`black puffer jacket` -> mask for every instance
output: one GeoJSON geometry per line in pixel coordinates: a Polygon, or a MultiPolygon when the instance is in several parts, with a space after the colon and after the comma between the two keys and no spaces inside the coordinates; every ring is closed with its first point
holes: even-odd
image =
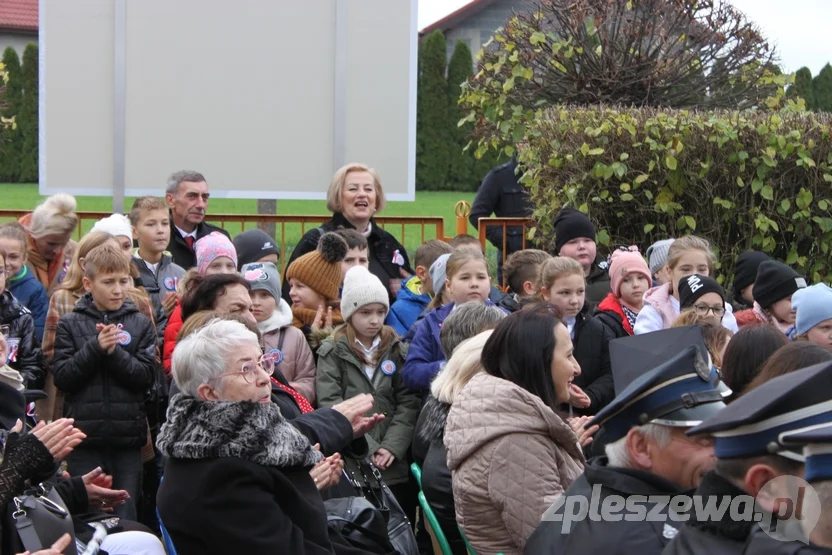
{"type": "Polygon", "coordinates": [[[577,316],[573,337],[574,355],[581,368],[581,373],[573,382],[589,396],[592,405],[585,409],[574,409],[579,414],[594,415],[605,406],[611,402],[615,396],[613,377],[611,371],[609,351],[609,341],[614,338],[613,333],[598,320],[590,316],[591,310],[588,302],[577,316]]]}
{"type": "Polygon", "coordinates": [[[607,259],[599,255],[591,267],[590,272],[586,279],[587,284],[586,293],[586,301],[594,307],[597,306],[611,291],[610,277],[608,272],[609,266],[607,259]]]}
{"type": "MultiPolygon", "coordinates": [[[[410,274],[414,273],[410,265],[406,250],[397,239],[380,227],[375,220],[371,219],[372,230],[367,238],[369,249],[369,271],[381,280],[390,295],[390,303],[396,299],[390,292],[389,280],[402,280],[400,269],[404,270],[410,274]],[[403,264],[399,265],[394,262],[396,251],[401,255],[403,264]]],[[[332,219],[325,223],[319,228],[312,229],[303,236],[294,250],[286,265],[287,269],[299,257],[315,250],[323,233],[337,230],[338,228],[354,229],[353,225],[340,213],[335,213],[332,219]]],[[[282,295],[285,300],[291,304],[289,293],[290,287],[287,279],[284,280],[282,295]]]]}
{"type": "Polygon", "coordinates": [[[40,343],[36,338],[34,320],[29,309],[19,303],[13,296],[10,291],[6,290],[0,296],[0,324],[9,326],[10,330],[9,337],[7,338],[8,348],[7,364],[23,376],[27,389],[42,389],[44,384],[45,372],[40,343]]]}
{"type": "Polygon", "coordinates": [[[154,380],[156,337],[152,321],[141,314],[133,303],[127,300],[119,310],[105,313],[97,309],[89,292],[77,302],[73,312],[62,317],[56,332],[52,370],[56,387],[66,393],[65,416],[75,418],[75,426],[86,432],[85,446],[140,447],[145,444],[147,437],[145,406],[146,395],[154,380]],[[96,324],[121,324],[129,336],[108,355],[98,344],[96,324]]]}

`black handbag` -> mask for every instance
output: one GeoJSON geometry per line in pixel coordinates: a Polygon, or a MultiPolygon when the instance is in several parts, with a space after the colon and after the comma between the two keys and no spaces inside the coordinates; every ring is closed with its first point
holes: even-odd
{"type": "Polygon", "coordinates": [[[63,555],[77,555],[73,519],[60,496],[49,484],[42,483],[35,488],[28,489],[21,495],[14,497],[14,505],[15,509],[12,515],[19,536],[25,549],[30,552],[35,552],[42,549],[47,549],[64,534],[70,534],[72,540],[67,548],[63,551],[63,555]]]}
{"type": "Polygon", "coordinates": [[[348,497],[331,499],[324,502],[329,527],[334,529],[353,547],[381,555],[394,553],[395,549],[388,538],[387,523],[378,509],[373,504],[363,497],[348,497]]]}
{"type": "Polygon", "coordinates": [[[360,457],[344,453],[343,457],[344,461],[344,474],[347,481],[352,485],[356,492],[356,497],[362,497],[372,504],[381,514],[387,525],[387,535],[394,548],[402,555],[419,555],[419,551],[412,525],[390,489],[385,483],[378,468],[366,457],[360,457]]]}

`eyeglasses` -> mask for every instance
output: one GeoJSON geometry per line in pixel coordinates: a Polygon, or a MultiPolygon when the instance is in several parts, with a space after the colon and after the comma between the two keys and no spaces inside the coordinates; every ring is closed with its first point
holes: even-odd
{"type": "Polygon", "coordinates": [[[242,375],[248,384],[252,384],[256,382],[258,368],[263,370],[267,376],[272,376],[275,368],[275,362],[273,357],[268,355],[262,355],[258,361],[248,361],[244,363],[239,371],[223,374],[212,379],[219,379],[230,376],[242,375]]]}
{"type": "Polygon", "coordinates": [[[7,270],[6,271],[5,267],[0,266],[0,276],[4,276],[5,275],[7,270]]]}
{"type": "Polygon", "coordinates": [[[712,312],[715,317],[721,318],[725,313],[725,309],[724,305],[710,306],[703,304],[698,304],[693,306],[697,314],[701,316],[707,316],[709,312],[712,312]]]}

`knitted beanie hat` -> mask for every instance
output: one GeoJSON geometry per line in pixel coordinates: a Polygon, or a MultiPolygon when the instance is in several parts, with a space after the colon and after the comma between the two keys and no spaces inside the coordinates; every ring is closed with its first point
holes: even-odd
{"type": "Polygon", "coordinates": [[[199,274],[204,275],[211,263],[216,259],[222,257],[227,257],[233,261],[236,268],[237,266],[237,256],[236,251],[231,241],[223,234],[215,231],[197,240],[194,248],[197,261],[197,270],[199,274]]]}
{"type": "Polygon", "coordinates": [[[620,287],[625,277],[629,274],[634,273],[638,273],[642,275],[647,279],[648,287],[652,285],[652,276],[647,264],[636,247],[630,247],[630,250],[617,250],[612,253],[609,269],[609,273],[612,291],[616,297],[620,296],[620,287]]]}
{"type": "Polygon", "coordinates": [[[243,276],[249,283],[252,291],[257,290],[262,290],[266,291],[279,303],[281,296],[281,282],[279,272],[273,263],[269,262],[257,263],[246,264],[242,267],[241,272],[243,276]]]}
{"type": "Polygon", "coordinates": [[[697,274],[692,274],[681,279],[678,285],[680,300],[680,308],[684,309],[693,306],[696,301],[707,293],[716,293],[721,297],[724,305],[725,299],[724,289],[713,279],[709,277],[697,274]]]}
{"type": "Polygon", "coordinates": [[[760,263],[752,291],[753,299],[765,310],[777,302],[794,294],[798,289],[805,288],[807,284],[804,278],[793,269],[785,264],[774,260],[770,260],[760,263]]]}
{"type": "Polygon", "coordinates": [[[286,273],[286,279],[297,279],[311,289],[330,301],[338,298],[342,275],[341,263],[346,256],[348,249],[347,244],[341,236],[334,232],[327,232],[322,235],[318,243],[317,249],[304,255],[292,262],[286,273]]]}
{"type": "Polygon", "coordinates": [[[132,239],[132,227],[127,217],[121,214],[114,214],[99,220],[95,223],[90,232],[104,232],[109,234],[114,237],[125,236],[132,239]]]}
{"type": "Polygon", "coordinates": [[[808,333],[814,327],[824,321],[832,318],[832,288],[823,283],[819,283],[796,291],[792,297],[792,307],[796,312],[795,331],[799,336],[808,333]]]}
{"type": "Polygon", "coordinates": [[[233,242],[238,258],[238,271],[244,265],[256,262],[267,255],[274,254],[280,255],[279,250],[273,238],[264,231],[258,228],[254,228],[242,232],[234,237],[233,242]]]}
{"type": "Polygon", "coordinates": [[[654,243],[647,249],[646,254],[648,260],[649,268],[652,274],[655,274],[665,266],[667,262],[667,258],[670,247],[675,240],[673,237],[669,239],[661,240],[654,243]]]}
{"type": "Polygon", "coordinates": [[[764,262],[771,260],[767,254],[757,251],[747,251],[740,254],[736,262],[734,269],[734,276],[732,288],[734,298],[739,300],[744,289],[755,282],[760,265],[764,262]]]}
{"type": "Polygon", "coordinates": [[[574,239],[585,237],[595,241],[596,233],[594,226],[586,215],[579,211],[572,208],[562,208],[557,215],[554,222],[555,228],[555,234],[556,250],[559,252],[563,245],[574,239]]]}
{"type": "Polygon", "coordinates": [[[375,303],[382,304],[389,312],[389,295],[381,281],[366,268],[362,266],[354,266],[347,271],[342,292],[341,305],[341,313],[344,320],[348,321],[354,312],[367,305],[375,303]]]}

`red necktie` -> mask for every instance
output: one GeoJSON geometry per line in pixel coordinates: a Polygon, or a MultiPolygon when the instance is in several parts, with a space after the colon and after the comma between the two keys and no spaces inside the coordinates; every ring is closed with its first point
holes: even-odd
{"type": "Polygon", "coordinates": [[[273,377],[271,379],[272,383],[282,390],[288,393],[295,400],[303,414],[311,412],[314,410],[310,403],[298,392],[291,388],[286,386],[273,377]]]}
{"type": "Polygon", "coordinates": [[[184,239],[186,243],[190,250],[194,251],[194,246],[195,240],[193,236],[185,236],[184,239]]]}

